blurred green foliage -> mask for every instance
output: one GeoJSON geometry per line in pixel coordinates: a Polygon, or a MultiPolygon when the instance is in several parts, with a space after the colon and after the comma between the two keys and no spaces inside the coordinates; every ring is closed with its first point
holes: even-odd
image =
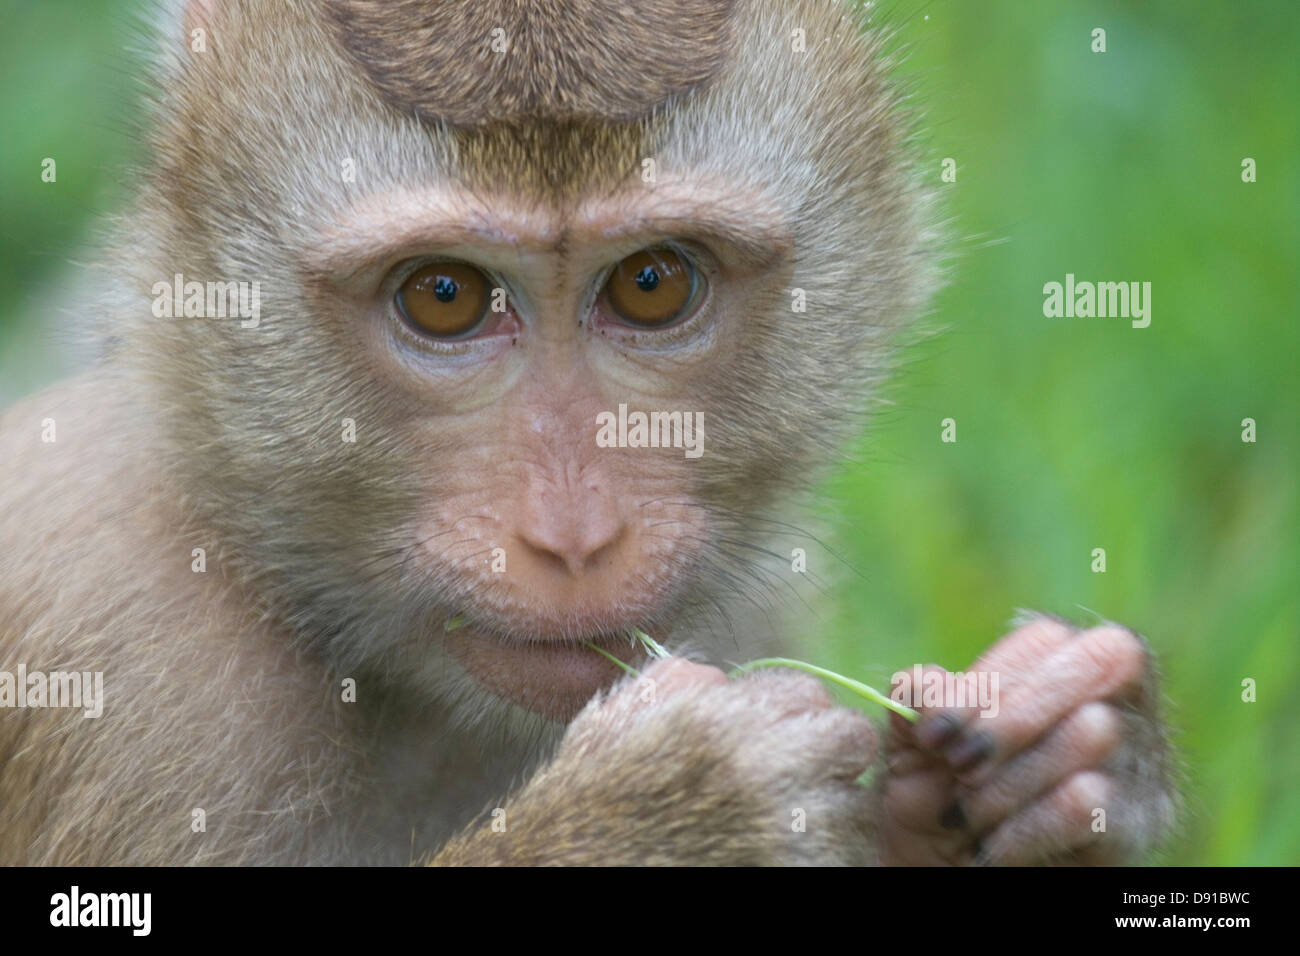
{"type": "Polygon", "coordinates": [[[1164,859],[1181,864],[1300,864],[1300,562],[1297,550],[1298,291],[1300,7],[1292,2],[1028,3],[1012,2],[896,4],[936,181],[944,156],[957,159],[958,182],[942,186],[956,239],[951,281],[926,324],[943,332],[912,347],[888,397],[894,402],[827,491],[838,551],[864,575],[834,589],[837,612],[829,625],[832,663],[883,687],[900,662],[921,659],[960,669],[1004,629],[1014,608],[1037,608],[1088,622],[1100,615],[1142,630],[1161,652],[1170,712],[1184,757],[1189,814],[1184,833],[1164,859]],[[1122,319],[1044,318],[1042,285],[1069,272],[1080,279],[1152,281],[1152,323],[1143,330],[1122,319]],[[940,443],[940,420],[957,420],[958,443],[940,443]],[[1089,49],[1094,26],[1108,31],[1104,55],[1089,49]],[[1258,182],[1242,183],[1242,158],[1257,160],[1258,182]],[[1258,421],[1258,443],[1241,442],[1242,420],[1258,421]],[[1258,702],[1241,702],[1243,678],[1258,681],[1258,702]],[[1095,547],[1106,548],[1107,572],[1090,571],[1095,547]]]}
{"type": "Polygon", "coordinates": [[[124,165],[136,155],[136,131],[142,82],[138,65],[149,56],[140,3],[67,0],[0,0],[0,171],[0,403],[31,390],[68,365],[50,310],[62,306],[52,284],[76,275],[70,264],[84,255],[102,213],[113,209],[125,193],[124,165]],[[42,163],[47,157],[56,160],[57,182],[42,182],[42,163]]]}
{"type": "MultiPolygon", "coordinates": [[[[1016,607],[1045,609],[1088,622],[1101,615],[1141,629],[1161,651],[1170,713],[1184,760],[1189,811],[1182,834],[1163,859],[1180,864],[1300,863],[1300,595],[1297,546],[1297,263],[1300,259],[1297,110],[1300,7],[1291,0],[1241,2],[890,2],[880,18],[894,26],[923,119],[922,146],[937,184],[943,157],[957,160],[958,182],[940,185],[954,239],[949,283],[923,327],[940,332],[909,345],[883,411],[819,500],[850,573],[823,551],[812,551],[812,570],[832,580],[830,610],[808,625],[829,641],[818,661],[885,687],[893,670],[919,659],[961,668],[1002,632],[1016,607]],[[1069,272],[1081,279],[1152,281],[1152,324],[1142,330],[1121,319],[1047,319],[1041,286],[1069,272]],[[956,419],[958,442],[940,443],[940,420],[956,419]],[[1258,443],[1241,442],[1241,419],[1258,421],[1258,443]],[[1242,158],[1257,160],[1258,182],[1241,182],[1242,158]],[[1089,50],[1094,27],[1107,29],[1107,52],[1089,50]],[[1245,677],[1258,681],[1258,702],[1240,700],[1245,677]],[[1090,571],[1095,547],[1107,549],[1107,572],[1090,571]]],[[[136,3],[10,0],[0,43],[0,395],[32,388],[58,364],[42,331],[42,294],[79,253],[96,216],[119,201],[138,105],[136,3]],[[58,184],[39,181],[45,156],[58,159],[58,184]]]]}

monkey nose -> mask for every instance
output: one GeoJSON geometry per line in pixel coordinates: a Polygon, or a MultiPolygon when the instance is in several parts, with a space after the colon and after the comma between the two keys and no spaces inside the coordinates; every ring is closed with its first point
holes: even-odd
{"type": "Polygon", "coordinates": [[[619,512],[616,503],[607,496],[589,493],[567,497],[563,502],[548,501],[543,507],[527,507],[515,533],[524,550],[530,557],[572,576],[590,573],[613,560],[628,532],[628,527],[619,512]]]}

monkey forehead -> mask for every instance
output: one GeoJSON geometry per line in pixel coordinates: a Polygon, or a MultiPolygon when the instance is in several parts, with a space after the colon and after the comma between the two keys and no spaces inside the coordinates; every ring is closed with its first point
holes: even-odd
{"type": "Polygon", "coordinates": [[[681,177],[661,181],[651,190],[633,187],[588,199],[572,208],[494,197],[491,202],[478,202],[458,187],[401,188],[367,195],[323,227],[311,251],[312,266],[325,273],[354,272],[365,263],[379,264],[415,249],[460,245],[497,245],[506,250],[571,251],[587,243],[600,249],[627,239],[634,245],[656,238],[690,238],[721,243],[753,265],[768,262],[790,253],[793,239],[787,215],[777,198],[761,191],[738,189],[736,183],[681,177]]]}
{"type": "MultiPolygon", "coordinates": [[[[914,225],[926,213],[929,191],[918,187],[888,84],[881,32],[867,29],[858,9],[839,0],[736,0],[727,59],[707,84],[628,122],[597,118],[492,120],[461,127],[422,119],[413,111],[386,104],[322,21],[332,0],[232,0],[214,5],[210,47],[165,58],[153,145],[157,161],[150,173],[161,213],[180,226],[171,238],[194,256],[207,256],[214,240],[233,261],[262,263],[314,252],[324,236],[369,197],[454,189],[496,217],[498,232],[536,230],[539,242],[553,242],[558,224],[593,197],[633,197],[631,219],[648,220],[671,177],[728,185],[735,197],[775,196],[804,270],[817,269],[830,282],[871,282],[878,296],[899,259],[917,254],[930,236],[914,225]],[[851,247],[864,269],[849,274],[840,255],[820,254],[851,247]]],[[[404,212],[392,222],[394,235],[421,214],[404,212]]],[[[727,224],[701,205],[699,220],[727,224]]],[[[384,226],[372,217],[369,239],[380,237],[384,226]]]]}
{"type": "Polygon", "coordinates": [[[707,83],[726,61],[735,0],[481,0],[328,0],[327,7],[335,39],[387,103],[425,119],[460,126],[523,119],[550,121],[580,118],[627,120],[641,117],[673,96],[707,83]]]}

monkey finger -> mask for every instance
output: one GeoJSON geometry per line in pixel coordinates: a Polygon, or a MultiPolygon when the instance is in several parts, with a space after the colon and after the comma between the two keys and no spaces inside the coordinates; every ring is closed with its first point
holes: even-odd
{"type": "Polygon", "coordinates": [[[1121,742],[1122,718],[1114,707],[1100,702],[1090,702],[1068,716],[1037,745],[1022,752],[1000,767],[987,766],[979,771],[979,778],[960,788],[958,799],[953,807],[943,808],[941,819],[963,818],[973,833],[984,833],[1076,772],[1102,766],[1121,742]]]}
{"type": "Polygon", "coordinates": [[[942,817],[943,811],[954,804],[956,795],[952,778],[945,768],[936,767],[889,779],[883,790],[881,807],[883,818],[891,826],[934,835],[951,835],[959,840],[961,836],[952,832],[955,828],[946,824],[942,817]]]}
{"type": "Polygon", "coordinates": [[[1023,810],[1002,823],[997,829],[982,839],[975,862],[986,865],[1031,865],[1079,853],[1097,845],[1105,833],[1097,828],[1114,791],[1110,778],[1101,772],[1090,770],[1072,775],[1023,810]]]}
{"type": "Polygon", "coordinates": [[[857,784],[857,780],[870,767],[876,756],[877,739],[875,727],[863,714],[847,708],[830,707],[796,718],[806,724],[811,742],[806,753],[815,757],[823,778],[850,782],[855,790],[864,795],[868,792],[857,784]]]}
{"type": "MultiPolygon", "coordinates": [[[[578,728],[646,717],[658,709],[659,704],[729,683],[725,673],[714,667],[698,664],[681,657],[673,657],[655,662],[638,674],[627,675],[605,695],[598,694],[589,701],[571,725],[578,728]]],[[[581,729],[574,729],[575,740],[583,735],[581,729]]]]}
{"type": "Polygon", "coordinates": [[[907,746],[914,746],[926,751],[934,751],[958,737],[976,712],[974,708],[960,708],[945,706],[943,702],[927,704],[925,688],[933,681],[943,678],[948,672],[939,665],[927,664],[921,670],[923,683],[921,687],[915,687],[912,670],[902,672],[890,692],[893,699],[906,703],[921,713],[921,719],[914,724],[897,714],[891,714],[891,750],[902,749],[907,746]]]}
{"type": "Polygon", "coordinates": [[[1004,762],[1035,741],[1058,721],[1088,701],[1110,698],[1137,684],[1145,671],[1146,654],[1144,645],[1131,631],[1110,625],[1090,630],[1055,651],[1002,698],[996,716],[979,718],[977,726],[968,726],[964,735],[947,746],[944,752],[950,766],[960,773],[973,772],[981,763],[1004,762]]]}
{"type": "Polygon", "coordinates": [[[829,709],[834,705],[834,700],[822,681],[805,673],[784,669],[771,669],[753,672],[742,677],[735,683],[736,693],[748,695],[757,692],[765,699],[767,708],[773,720],[779,720],[799,713],[829,709]]]}
{"type": "Polygon", "coordinates": [[[860,712],[841,707],[794,710],[779,720],[772,720],[771,699],[744,699],[728,693],[729,701],[718,704],[722,709],[734,711],[726,717],[731,728],[744,727],[739,734],[741,740],[729,759],[733,767],[765,792],[798,794],[831,793],[860,805],[853,819],[864,824],[869,818],[870,791],[856,782],[871,765],[876,755],[876,730],[870,721],[860,712]]]}
{"type": "Polygon", "coordinates": [[[669,696],[688,690],[711,686],[719,686],[728,683],[727,675],[719,668],[690,661],[682,657],[674,656],[657,661],[641,672],[640,677],[631,677],[624,693],[637,691],[644,681],[653,682],[655,692],[660,696],[669,696]]]}
{"type": "Polygon", "coordinates": [[[932,769],[938,769],[951,779],[951,772],[944,761],[937,755],[919,749],[913,746],[897,747],[886,752],[885,765],[888,773],[892,776],[905,776],[932,769]]]}
{"type": "Polygon", "coordinates": [[[1031,670],[1061,647],[1069,643],[1077,629],[1067,623],[1052,617],[1035,614],[1031,619],[1022,624],[995,644],[971,666],[970,671],[992,671],[1011,675],[1031,670]]]}
{"type": "MultiPolygon", "coordinates": [[[[1075,630],[1066,623],[1047,616],[1035,616],[998,642],[971,666],[970,672],[991,672],[1007,679],[999,683],[1002,688],[1014,687],[1015,675],[1030,672],[1044,659],[1069,642],[1075,630]]],[[[931,711],[919,722],[916,732],[916,741],[925,749],[936,749],[952,743],[972,728],[976,709],[945,708],[931,711]]],[[[932,669],[944,671],[930,664],[923,672],[928,673],[932,669]]],[[[910,672],[906,676],[910,690],[910,672]]]]}

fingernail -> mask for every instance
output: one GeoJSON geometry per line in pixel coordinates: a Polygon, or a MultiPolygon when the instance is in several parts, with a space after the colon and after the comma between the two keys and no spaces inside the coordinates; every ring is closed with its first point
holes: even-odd
{"type": "Polygon", "coordinates": [[[986,731],[979,731],[951,745],[945,752],[945,758],[953,769],[958,771],[969,769],[991,756],[994,750],[993,737],[986,731]]]}
{"type": "Polygon", "coordinates": [[[961,805],[960,802],[954,802],[943,811],[940,817],[940,825],[945,829],[951,830],[964,828],[967,824],[967,818],[961,805]]]}
{"type": "Polygon", "coordinates": [[[916,738],[919,744],[928,749],[937,749],[961,732],[963,724],[959,717],[951,712],[942,712],[921,726],[916,733],[916,738]]]}

